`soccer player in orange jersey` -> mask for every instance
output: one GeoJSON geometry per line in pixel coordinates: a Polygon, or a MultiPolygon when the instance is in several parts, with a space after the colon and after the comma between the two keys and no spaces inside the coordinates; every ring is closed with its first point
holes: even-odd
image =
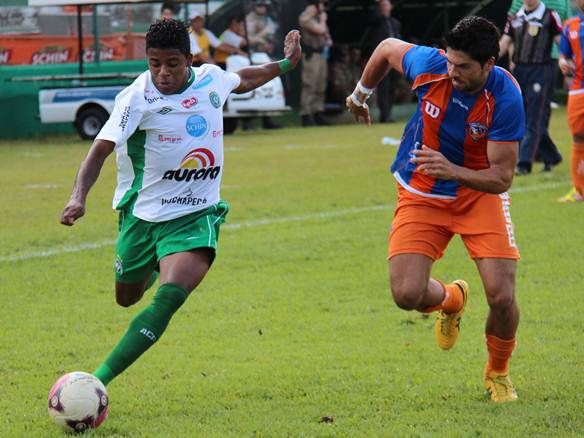
{"type": "Polygon", "coordinates": [[[567,111],[568,123],[572,134],[573,140],[571,163],[571,171],[573,183],[573,188],[564,196],[557,200],[563,203],[584,201],[584,52],[584,0],[576,0],[576,5],[581,9],[577,15],[565,21],[561,36],[559,66],[564,75],[572,77],[569,93],[567,111]]]}
{"type": "Polygon", "coordinates": [[[371,123],[366,100],[383,77],[392,69],[398,70],[411,82],[418,99],[417,110],[407,125],[392,170],[398,184],[398,201],[390,234],[388,254],[391,289],[394,301],[400,308],[425,312],[437,311],[435,333],[439,347],[445,350],[452,348],[457,339],[469,289],[468,284],[462,279],[446,284],[430,276],[433,263],[440,258],[454,234],[460,235],[481,276],[489,307],[486,325],[486,341],[488,353],[484,382],[492,400],[498,402],[513,401],[518,397],[509,376],[509,360],[516,343],[515,338],[519,320],[519,310],[515,298],[516,261],[519,257],[509,210],[510,198],[506,192],[512,184],[519,143],[525,132],[525,119],[520,88],[510,74],[497,66],[499,30],[486,19],[473,16],[462,19],[445,37],[447,51],[410,44],[398,39],[389,38],[380,43],[367,64],[354,92],[345,101],[356,119],[371,123]]]}

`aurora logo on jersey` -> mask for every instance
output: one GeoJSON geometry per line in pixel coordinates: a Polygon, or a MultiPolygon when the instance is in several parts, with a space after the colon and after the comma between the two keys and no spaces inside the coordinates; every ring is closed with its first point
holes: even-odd
{"type": "Polygon", "coordinates": [[[210,179],[216,179],[221,170],[221,166],[215,166],[215,158],[213,154],[209,149],[203,148],[199,148],[191,151],[183,157],[179,169],[169,170],[165,171],[162,179],[191,182],[192,181],[210,179]]]}
{"type": "Polygon", "coordinates": [[[488,128],[484,125],[478,122],[470,122],[468,125],[468,133],[473,140],[475,141],[479,141],[483,139],[487,136],[488,130],[488,128]]]}
{"type": "Polygon", "coordinates": [[[208,132],[209,128],[208,122],[204,117],[197,115],[193,115],[188,118],[186,124],[186,129],[189,135],[196,138],[204,136],[208,132]]]}

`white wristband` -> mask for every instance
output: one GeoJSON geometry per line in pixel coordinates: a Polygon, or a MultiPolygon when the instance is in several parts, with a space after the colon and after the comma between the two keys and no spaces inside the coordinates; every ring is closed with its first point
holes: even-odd
{"type": "Polygon", "coordinates": [[[366,95],[368,97],[373,93],[374,89],[368,88],[364,86],[359,80],[356,87],[359,92],[366,95]]]}
{"type": "Polygon", "coordinates": [[[362,103],[353,91],[353,93],[349,96],[349,97],[354,104],[359,107],[363,107],[367,108],[368,107],[364,100],[362,103]]]}

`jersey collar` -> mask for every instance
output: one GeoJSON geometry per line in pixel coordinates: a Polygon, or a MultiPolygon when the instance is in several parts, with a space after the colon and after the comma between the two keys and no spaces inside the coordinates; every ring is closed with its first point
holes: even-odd
{"type": "Polygon", "coordinates": [[[189,78],[183,87],[174,93],[172,94],[181,94],[193,84],[195,80],[195,72],[193,68],[192,67],[188,67],[190,68],[190,74],[189,78]]]}

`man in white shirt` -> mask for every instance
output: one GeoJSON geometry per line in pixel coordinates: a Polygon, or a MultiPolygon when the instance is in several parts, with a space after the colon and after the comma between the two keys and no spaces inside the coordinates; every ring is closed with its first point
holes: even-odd
{"type": "MultiPolygon", "coordinates": [[[[243,17],[231,16],[228,21],[228,28],[220,35],[220,41],[230,46],[238,48],[242,50],[247,46],[247,41],[244,35],[244,21],[243,17]]],[[[226,70],[226,60],[230,53],[220,50],[215,50],[215,60],[217,65],[226,70]]]]}
{"type": "Polygon", "coordinates": [[[222,107],[229,93],[247,93],[295,67],[301,57],[300,34],[294,29],[285,38],[285,59],[258,66],[250,66],[233,73],[208,64],[193,69],[188,32],[183,23],[171,19],[158,21],[151,26],[146,36],[146,50],[149,69],[117,96],[113,112],[93,143],[77,174],[72,194],[61,214],[60,223],[70,226],[84,215],[87,195],[97,179],[106,158],[115,150],[118,169],[118,179],[113,204],[120,213],[119,230],[114,267],[116,275],[116,302],[125,307],[136,304],[160,273],[160,284],[151,304],[136,315],[125,334],[106,360],[93,373],[106,385],[129,366],[161,336],[173,315],[208,272],[215,256],[220,225],[228,211],[228,204],[221,200],[219,192],[223,166],[223,128],[222,107]]]}
{"type": "Polygon", "coordinates": [[[205,18],[199,13],[195,12],[191,17],[191,25],[189,29],[189,35],[191,51],[194,66],[199,66],[205,63],[214,63],[211,53],[211,48],[225,52],[229,54],[243,53],[238,47],[220,41],[213,32],[205,28],[205,18]]]}

